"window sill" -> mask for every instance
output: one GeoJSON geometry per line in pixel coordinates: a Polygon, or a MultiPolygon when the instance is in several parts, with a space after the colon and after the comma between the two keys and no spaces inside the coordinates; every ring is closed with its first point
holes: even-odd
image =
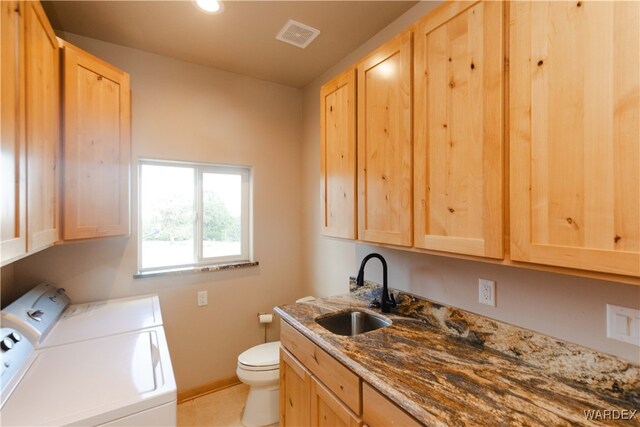
{"type": "Polygon", "coordinates": [[[259,261],[245,261],[239,262],[213,265],[203,266],[193,266],[182,268],[166,269],[148,270],[150,271],[139,272],[133,275],[133,279],[138,279],[171,275],[177,275],[194,273],[207,272],[241,269],[259,266],[259,261]]]}

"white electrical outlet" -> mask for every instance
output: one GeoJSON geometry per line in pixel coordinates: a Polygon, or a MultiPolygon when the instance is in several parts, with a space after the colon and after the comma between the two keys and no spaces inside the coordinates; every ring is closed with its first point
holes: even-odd
{"type": "Polygon", "coordinates": [[[607,314],[607,337],[613,339],[640,346],[640,310],[616,306],[607,304],[606,308],[607,314]]]}
{"type": "Polygon", "coordinates": [[[208,292],[206,291],[199,291],[197,295],[198,295],[198,306],[206,306],[208,303],[208,292]]]}
{"type": "Polygon", "coordinates": [[[483,279],[478,279],[479,297],[479,303],[489,305],[495,307],[496,305],[495,290],[495,286],[496,282],[491,280],[483,279]]]}

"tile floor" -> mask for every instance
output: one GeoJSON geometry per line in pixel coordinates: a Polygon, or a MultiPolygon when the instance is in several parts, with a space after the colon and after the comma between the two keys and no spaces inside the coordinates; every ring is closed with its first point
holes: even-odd
{"type": "Polygon", "coordinates": [[[177,416],[177,424],[179,427],[188,426],[223,426],[227,427],[236,426],[242,426],[241,419],[249,388],[246,384],[239,384],[234,386],[187,401],[178,405],[177,416]]]}

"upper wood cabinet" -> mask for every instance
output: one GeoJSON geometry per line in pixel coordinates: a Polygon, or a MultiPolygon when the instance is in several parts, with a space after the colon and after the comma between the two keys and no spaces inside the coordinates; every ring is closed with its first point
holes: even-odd
{"type": "Polygon", "coordinates": [[[501,2],[451,2],[421,20],[415,29],[414,127],[414,243],[416,247],[463,254],[497,258],[503,257],[503,83],[503,41],[502,32],[503,14],[501,2]]]}
{"type": "Polygon", "coordinates": [[[59,52],[57,39],[40,3],[36,1],[25,1],[24,5],[25,21],[26,104],[27,185],[28,252],[33,252],[47,247],[58,241],[60,224],[59,209],[60,114],[59,93],[59,52]]]}
{"type": "Polygon", "coordinates": [[[68,240],[123,235],[129,235],[130,223],[130,87],[128,74],[64,41],[63,48],[64,91],[63,95],[64,127],[63,149],[64,159],[63,202],[63,239],[68,240]]]}
{"type": "Polygon", "coordinates": [[[26,159],[25,114],[24,23],[24,4],[17,1],[1,1],[0,5],[1,33],[0,61],[1,71],[0,99],[2,100],[1,117],[1,159],[0,170],[2,186],[0,190],[0,217],[1,223],[0,236],[1,240],[0,253],[2,265],[25,254],[27,249],[26,232],[26,159]]]}
{"type": "Polygon", "coordinates": [[[413,215],[412,202],[413,198],[411,106],[412,92],[412,32],[406,31],[387,42],[358,64],[357,68],[358,126],[357,144],[358,158],[358,238],[365,241],[407,246],[411,246],[413,242],[412,219],[413,215]]]}
{"type": "Polygon", "coordinates": [[[320,125],[321,123],[321,188],[323,219],[323,234],[330,236],[353,239],[357,239],[356,218],[356,90],[355,69],[351,68],[321,87],[320,125]]]}
{"type": "Polygon", "coordinates": [[[640,2],[592,2],[588,1],[556,2],[511,2],[510,51],[510,97],[511,257],[515,260],[635,276],[640,274],[640,2]]]}

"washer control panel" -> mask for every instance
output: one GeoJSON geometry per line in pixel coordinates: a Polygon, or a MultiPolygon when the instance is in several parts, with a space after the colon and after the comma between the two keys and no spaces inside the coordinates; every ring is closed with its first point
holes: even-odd
{"type": "Polygon", "coordinates": [[[0,367],[1,371],[0,378],[0,387],[1,407],[13,389],[28,366],[29,359],[33,353],[33,345],[26,339],[24,339],[20,332],[12,328],[4,327],[0,329],[0,367]]]}
{"type": "MultiPolygon", "coordinates": [[[[45,283],[41,283],[30,291],[19,298],[2,310],[1,317],[2,325],[14,329],[21,334],[35,346],[39,344],[53,326],[62,313],[70,305],[70,300],[63,288],[58,288],[52,285],[45,283]]],[[[3,349],[11,345],[4,337],[0,337],[0,348],[3,349]]]]}

